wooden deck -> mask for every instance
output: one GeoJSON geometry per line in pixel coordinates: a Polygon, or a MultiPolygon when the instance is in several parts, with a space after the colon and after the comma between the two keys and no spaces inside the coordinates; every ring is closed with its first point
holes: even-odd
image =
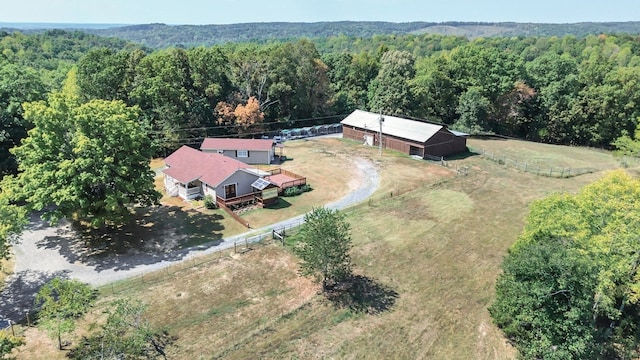
{"type": "Polygon", "coordinates": [[[290,187],[297,186],[306,185],[306,178],[292,172],[282,169],[278,168],[278,169],[269,170],[270,175],[266,177],[270,181],[276,184],[279,188],[279,193],[290,187]]]}

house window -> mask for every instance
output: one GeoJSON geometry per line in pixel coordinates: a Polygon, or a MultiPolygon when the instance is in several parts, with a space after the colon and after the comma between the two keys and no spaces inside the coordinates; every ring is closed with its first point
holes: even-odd
{"type": "Polygon", "coordinates": [[[244,158],[249,157],[249,153],[248,150],[237,150],[236,153],[236,157],[240,158],[244,158]]]}
{"type": "Polygon", "coordinates": [[[233,198],[237,196],[236,189],[236,184],[228,184],[230,185],[225,185],[225,199],[233,198]]]}

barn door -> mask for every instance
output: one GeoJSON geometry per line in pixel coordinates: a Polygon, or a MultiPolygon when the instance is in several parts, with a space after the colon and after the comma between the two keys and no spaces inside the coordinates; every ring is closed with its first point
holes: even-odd
{"type": "Polygon", "coordinates": [[[373,135],[364,135],[365,143],[363,144],[367,145],[372,146],[374,145],[374,139],[373,135]]]}

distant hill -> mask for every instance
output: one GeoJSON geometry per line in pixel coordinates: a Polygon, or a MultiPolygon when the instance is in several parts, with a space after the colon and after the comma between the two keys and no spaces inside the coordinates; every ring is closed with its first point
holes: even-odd
{"type": "MultiPolygon", "coordinates": [[[[422,34],[429,33],[460,36],[469,38],[503,36],[560,36],[571,35],[582,37],[590,34],[617,33],[640,34],[640,21],[630,22],[609,22],[605,23],[591,22],[567,24],[514,23],[446,22],[442,23],[424,22],[412,22],[402,23],[380,22],[343,21],[339,22],[294,23],[273,22],[269,23],[247,23],[223,25],[178,25],[152,24],[108,27],[104,26],[99,27],[95,26],[82,28],[82,23],[72,27],[95,35],[114,37],[142,44],[155,48],[174,46],[193,47],[191,46],[244,42],[264,42],[288,40],[300,38],[326,38],[340,35],[365,38],[375,35],[402,34],[422,34]]],[[[26,32],[41,31],[43,28],[22,29],[26,32]]],[[[56,28],[64,28],[62,23],[56,28]]]]}

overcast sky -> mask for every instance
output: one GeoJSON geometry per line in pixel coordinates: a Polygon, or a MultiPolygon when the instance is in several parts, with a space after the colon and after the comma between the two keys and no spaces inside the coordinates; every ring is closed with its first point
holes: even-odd
{"type": "Polygon", "coordinates": [[[636,0],[611,0],[605,1],[583,0],[534,0],[522,1],[514,0],[385,0],[92,0],[2,0],[0,22],[102,23],[119,24],[138,24],[155,23],[178,24],[222,24],[256,22],[308,22],[349,20],[358,21],[384,21],[397,22],[420,21],[434,22],[459,21],[499,22],[503,21],[549,23],[561,23],[619,21],[640,21],[640,2],[636,0]]]}

